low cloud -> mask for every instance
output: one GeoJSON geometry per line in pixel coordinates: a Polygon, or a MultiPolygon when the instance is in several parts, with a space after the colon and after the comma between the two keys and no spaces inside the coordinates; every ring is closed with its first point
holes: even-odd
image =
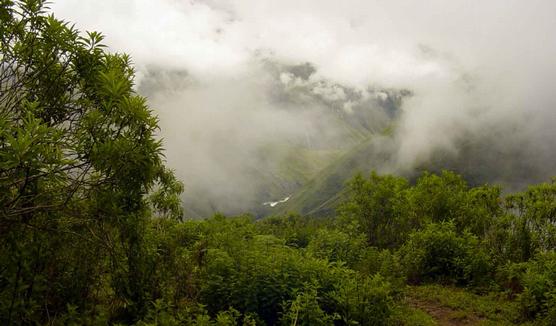
{"type": "MultiPolygon", "coordinates": [[[[279,162],[288,155],[269,152],[270,147],[309,148],[322,151],[347,149],[371,134],[381,134],[385,128],[394,127],[388,170],[406,173],[442,156],[472,168],[494,171],[490,181],[515,184],[537,181],[555,174],[556,100],[552,89],[556,82],[556,42],[554,38],[556,2],[548,0],[479,2],[434,0],[430,1],[270,1],[220,0],[198,1],[161,0],[73,1],[56,1],[52,7],[57,15],[77,23],[79,29],[103,31],[112,50],[131,53],[138,68],[138,90],[146,95],[160,117],[169,163],[183,179],[191,196],[210,198],[214,210],[237,211],[273,194],[263,174],[280,172],[279,162]]],[[[269,180],[279,183],[284,195],[300,185],[278,176],[269,180]]]]}

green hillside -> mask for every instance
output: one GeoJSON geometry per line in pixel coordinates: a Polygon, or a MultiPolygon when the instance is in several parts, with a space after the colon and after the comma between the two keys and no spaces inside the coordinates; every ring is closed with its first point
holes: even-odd
{"type": "Polygon", "coordinates": [[[366,174],[378,167],[386,166],[391,158],[387,143],[391,141],[387,136],[378,136],[376,137],[371,137],[342,155],[330,164],[304,185],[298,191],[294,192],[290,200],[284,204],[277,207],[271,214],[281,214],[289,212],[296,212],[304,215],[321,216],[330,216],[334,215],[336,206],[344,199],[343,190],[347,181],[357,173],[361,173],[366,174]]]}

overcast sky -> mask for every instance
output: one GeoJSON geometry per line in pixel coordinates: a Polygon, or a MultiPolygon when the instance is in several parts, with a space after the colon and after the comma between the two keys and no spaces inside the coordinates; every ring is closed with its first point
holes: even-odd
{"type": "Polygon", "coordinates": [[[440,0],[416,1],[323,1],[283,0],[279,1],[243,0],[230,1],[140,0],[57,0],[52,6],[57,15],[75,22],[82,29],[103,31],[107,36],[107,41],[114,49],[130,52],[139,64],[153,63],[186,69],[198,74],[209,75],[236,74],[244,69],[258,52],[269,53],[288,61],[309,61],[316,64],[323,75],[346,82],[359,84],[379,81],[396,85],[410,82],[420,78],[443,76],[450,73],[446,62],[437,62],[442,59],[469,69],[497,68],[499,74],[520,73],[525,74],[529,71],[536,73],[555,56],[553,31],[556,24],[556,2],[548,0],[515,1],[509,0],[487,1],[446,1],[440,0]],[[429,48],[433,53],[428,56],[420,51],[421,47],[429,48]]]}
{"type": "MultiPolygon", "coordinates": [[[[106,34],[106,43],[115,51],[130,53],[137,66],[139,84],[152,68],[183,72],[198,85],[198,92],[179,94],[169,103],[153,94],[152,102],[160,116],[170,152],[174,143],[192,136],[186,130],[195,129],[201,121],[207,129],[222,114],[222,121],[231,117],[224,108],[228,102],[243,106],[259,106],[269,101],[255,92],[264,93],[260,61],[266,58],[285,65],[309,62],[317,69],[313,77],[357,89],[373,87],[411,90],[414,95],[404,105],[396,133],[399,146],[399,164],[410,166],[439,148],[456,151],[454,144],[462,135],[486,132],[496,126],[506,126],[529,141],[545,143],[539,152],[554,149],[555,100],[556,70],[556,0],[491,0],[487,1],[439,0],[374,1],[362,0],[329,1],[325,0],[230,0],[185,1],[180,0],[58,0],[51,6],[57,16],[73,22],[82,30],[97,30],[106,34]],[[210,112],[210,116],[199,119],[188,125],[185,119],[201,112],[210,112]]],[[[265,128],[249,136],[261,137],[271,126],[263,123],[264,117],[249,119],[249,126],[238,123],[238,130],[262,123],[265,128]]],[[[305,127],[284,117],[284,125],[296,129],[305,127]]],[[[174,161],[187,154],[174,150],[174,161]]]]}

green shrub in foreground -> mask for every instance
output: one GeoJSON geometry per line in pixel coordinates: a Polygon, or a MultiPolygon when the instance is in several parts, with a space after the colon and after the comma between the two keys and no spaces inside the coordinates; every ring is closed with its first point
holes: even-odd
{"type": "Polygon", "coordinates": [[[396,292],[389,283],[379,276],[369,278],[338,264],[306,255],[302,249],[291,248],[274,236],[266,235],[258,235],[246,240],[239,240],[235,245],[217,248],[209,248],[207,255],[207,263],[201,276],[200,302],[205,305],[209,315],[214,316],[233,307],[243,314],[255,313],[258,317],[258,322],[270,325],[290,322],[296,319],[298,324],[314,324],[334,322],[341,324],[355,322],[365,325],[382,325],[386,323],[392,312],[392,298],[396,292]],[[233,252],[227,251],[233,247],[233,252]]]}
{"type": "Polygon", "coordinates": [[[525,265],[525,270],[519,280],[521,286],[524,290],[517,297],[523,317],[527,319],[532,319],[540,317],[552,325],[556,324],[556,252],[552,251],[536,255],[534,259],[524,264],[520,264],[521,266],[525,265]]]}
{"type": "Polygon", "coordinates": [[[431,223],[422,230],[413,232],[407,242],[400,250],[401,259],[410,283],[437,282],[448,284],[467,285],[484,285],[489,281],[492,271],[489,255],[479,246],[478,238],[468,233],[458,236],[454,224],[449,222],[431,223]]]}
{"type": "Polygon", "coordinates": [[[354,237],[339,230],[320,229],[315,232],[307,247],[307,252],[312,256],[317,258],[326,259],[332,262],[345,262],[347,266],[352,267],[360,261],[364,253],[366,246],[365,236],[362,234],[359,236],[354,237]]]}

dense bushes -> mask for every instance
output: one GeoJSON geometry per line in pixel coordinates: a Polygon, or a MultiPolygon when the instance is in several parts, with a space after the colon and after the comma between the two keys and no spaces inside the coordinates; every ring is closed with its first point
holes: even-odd
{"type": "MultiPolygon", "coordinates": [[[[225,218],[219,215],[205,221],[173,222],[162,220],[152,223],[159,241],[157,246],[160,259],[171,252],[184,258],[182,264],[190,266],[177,272],[180,266],[164,258],[159,261],[158,265],[167,267],[166,275],[183,275],[181,279],[173,279],[167,283],[159,281],[157,287],[168,288],[180,283],[185,285],[181,297],[174,291],[162,291],[159,300],[168,307],[155,305],[148,318],[170,316],[186,324],[194,322],[241,324],[245,321],[261,324],[346,324],[357,323],[377,325],[401,321],[399,300],[403,295],[405,283],[437,283],[468,287],[475,290],[492,291],[498,287],[511,289],[513,299],[520,303],[522,318],[550,321],[554,312],[554,253],[537,249],[535,259],[523,261],[510,255],[493,258],[501,249],[490,244],[497,240],[502,247],[516,241],[516,235],[506,228],[497,231],[498,226],[519,219],[501,205],[505,202],[500,198],[492,198],[488,187],[468,188],[469,198],[481,202],[480,218],[469,220],[486,220],[480,233],[457,225],[455,218],[433,222],[429,218],[417,216],[415,212],[405,212],[421,222],[410,227],[406,240],[397,248],[368,246],[368,240],[356,221],[345,217],[334,220],[306,220],[298,216],[275,217],[270,220],[255,221],[252,217],[225,218]],[[287,236],[293,233],[304,235],[299,242],[287,236]],[[498,202],[500,206],[494,209],[486,206],[486,202],[498,202]],[[477,200],[478,194],[486,195],[489,200],[477,200]],[[487,209],[495,215],[484,214],[487,209]]],[[[409,185],[405,190],[416,191],[409,185]]]]}
{"type": "Polygon", "coordinates": [[[493,290],[497,287],[507,290],[510,298],[514,298],[521,303],[523,319],[541,318],[553,322],[555,293],[554,254],[556,247],[556,181],[531,186],[524,192],[502,196],[500,188],[491,186],[469,187],[462,177],[450,172],[444,172],[439,175],[425,173],[411,185],[402,178],[372,174],[367,180],[357,175],[349,185],[351,196],[340,210],[342,219],[354,222],[360,231],[365,233],[369,244],[379,249],[367,249],[356,269],[370,273],[379,271],[385,276],[401,270],[409,283],[428,283],[433,282],[470,287],[476,290],[493,290]],[[387,254],[384,248],[394,248],[393,254],[387,254]],[[392,257],[384,264],[380,252],[385,257],[392,257]]]}
{"type": "Polygon", "coordinates": [[[545,320],[550,325],[556,323],[556,252],[552,251],[537,254],[534,258],[529,261],[520,263],[510,263],[504,266],[501,266],[498,275],[499,279],[506,289],[509,295],[515,298],[519,303],[523,319],[531,319],[536,318],[545,320]]]}
{"type": "MultiPolygon", "coordinates": [[[[204,221],[183,223],[160,220],[153,222],[151,231],[159,234],[155,242],[157,266],[163,270],[155,272],[153,283],[158,291],[151,308],[143,320],[144,324],[166,321],[170,325],[177,324],[208,323],[226,320],[231,324],[242,323],[246,320],[260,324],[288,324],[295,320],[297,324],[348,324],[383,325],[388,321],[394,308],[393,299],[400,295],[399,289],[394,289],[390,282],[378,275],[372,276],[356,272],[344,266],[343,255],[349,252],[344,248],[339,251],[329,250],[339,244],[349,243],[345,234],[322,229],[319,236],[313,238],[306,249],[299,248],[294,244],[287,245],[285,240],[272,235],[258,233],[264,223],[256,223],[249,217],[225,218],[218,216],[204,221]]],[[[361,239],[348,247],[362,252],[366,247],[361,239]]]]}
{"type": "Polygon", "coordinates": [[[431,222],[437,223],[452,220],[458,232],[467,230],[478,236],[482,236],[489,231],[491,225],[502,212],[500,204],[500,188],[488,186],[470,188],[461,176],[451,172],[445,171],[439,175],[424,173],[412,187],[405,178],[387,175],[382,177],[373,172],[367,180],[358,174],[349,184],[350,198],[340,208],[339,213],[345,219],[351,219],[358,223],[361,231],[367,235],[368,242],[371,246],[396,248],[402,245],[413,230],[418,229],[431,222]]]}
{"type": "Polygon", "coordinates": [[[339,318],[339,314],[328,314],[321,308],[322,302],[322,297],[319,296],[317,286],[310,284],[306,284],[300,291],[295,293],[295,299],[287,301],[283,306],[283,311],[281,321],[281,325],[329,325],[339,318]]]}
{"type": "MultiPolygon", "coordinates": [[[[333,318],[349,321],[357,321],[362,322],[372,317],[385,322],[389,316],[388,303],[391,298],[392,292],[387,282],[379,278],[371,280],[327,259],[328,251],[320,260],[311,253],[313,245],[309,243],[308,252],[286,245],[284,241],[271,235],[256,235],[248,239],[239,239],[235,237],[239,247],[229,245],[208,250],[206,267],[202,275],[201,294],[200,298],[212,315],[232,307],[243,313],[256,315],[259,320],[269,324],[279,323],[282,318],[293,318],[294,311],[300,323],[304,317],[308,322],[329,321],[333,318]],[[382,305],[369,306],[370,301],[375,301],[382,305]]],[[[227,237],[232,235],[224,232],[211,237],[227,237]]],[[[333,248],[337,239],[333,238],[326,246],[333,248]]],[[[227,224],[238,224],[232,219],[220,223],[227,224]]],[[[315,238],[319,245],[323,244],[322,238],[315,238]]],[[[233,235],[238,235],[237,230],[230,229],[233,235]]],[[[250,222],[244,220],[247,226],[250,222]]]]}
{"type": "Polygon", "coordinates": [[[490,257],[479,245],[478,239],[468,232],[458,235],[454,224],[450,222],[437,223],[431,223],[422,230],[413,232],[400,251],[403,264],[408,276],[408,280],[413,283],[428,282],[438,282],[446,284],[472,285],[485,285],[491,278],[493,268],[490,263],[490,257]]]}
{"type": "MultiPolygon", "coordinates": [[[[325,220],[311,219],[294,215],[256,221],[252,216],[228,217],[220,215],[201,221],[181,221],[159,218],[144,219],[140,260],[133,266],[142,269],[134,274],[143,276],[136,289],[145,303],[144,312],[131,315],[127,295],[116,292],[113,283],[128,275],[119,271],[127,266],[122,263],[112,271],[107,263],[115,260],[96,254],[105,250],[92,240],[89,247],[82,248],[74,233],[55,239],[70,244],[55,252],[49,246],[58,248],[58,242],[37,237],[26,239],[25,256],[39,251],[40,258],[57,262],[62,275],[35,276],[33,286],[38,291],[48,291],[49,307],[56,308],[55,323],[102,324],[114,322],[143,325],[254,325],[265,324],[344,325],[351,324],[374,325],[400,324],[404,317],[403,299],[406,283],[439,283],[465,287],[478,291],[506,290],[509,297],[518,302],[523,320],[537,319],[549,324],[554,321],[555,308],[556,256],[551,248],[551,234],[539,225],[550,224],[551,201],[545,196],[531,196],[526,193],[500,199],[497,188],[453,188],[462,193],[458,198],[467,198],[466,207],[462,208],[444,195],[429,203],[420,203],[428,209],[414,210],[414,200],[424,187],[395,182],[391,178],[381,186],[392,183],[399,193],[394,201],[371,201],[365,209],[373,209],[382,203],[395,205],[404,236],[383,234],[373,238],[379,241],[371,246],[367,232],[395,227],[387,218],[370,229],[362,226],[354,210],[343,210],[341,218],[325,220]],[[441,206],[451,218],[433,217],[441,206]],[[476,215],[467,216],[460,211],[477,211],[476,215]],[[479,222],[468,228],[463,220],[479,222]],[[520,198],[521,208],[516,209],[516,198],[520,198]],[[521,250],[532,256],[528,260],[521,250]],[[66,295],[67,301],[56,299],[66,295]]],[[[19,275],[23,283],[42,260],[36,259],[21,265],[22,257],[4,255],[4,275],[19,275]]],[[[26,318],[23,323],[39,319],[37,302],[23,296],[10,307],[13,313],[26,318]]],[[[11,302],[11,292],[3,291],[0,301],[11,302]]],[[[375,175],[359,182],[382,182],[380,176],[375,175]]],[[[106,237],[117,237],[117,230],[107,229],[106,237]]],[[[381,188],[381,195],[388,196],[394,193],[381,188]]],[[[544,195],[550,187],[541,185],[544,195]]],[[[11,306],[3,304],[4,312],[11,306]]]]}
{"type": "Polygon", "coordinates": [[[344,262],[350,267],[354,267],[357,263],[361,261],[365,251],[365,239],[363,234],[355,235],[350,235],[339,230],[335,229],[319,229],[312,237],[307,247],[307,251],[311,256],[324,259],[333,262],[344,262]]]}
{"type": "Polygon", "coordinates": [[[362,232],[367,235],[367,240],[370,246],[385,247],[395,247],[402,244],[407,234],[413,226],[414,221],[406,214],[408,210],[406,196],[407,196],[408,182],[402,178],[391,176],[379,176],[373,172],[368,180],[365,179],[360,175],[355,176],[349,184],[351,192],[351,198],[340,208],[340,212],[345,218],[354,220],[358,222],[362,232]]]}
{"type": "MultiPolygon", "coordinates": [[[[398,208],[398,219],[407,219],[407,234],[398,247],[392,247],[395,242],[386,241],[380,246],[369,246],[368,228],[361,228],[353,210],[343,208],[341,218],[333,220],[308,220],[298,216],[277,217],[256,222],[251,217],[227,218],[220,216],[201,222],[189,222],[188,230],[183,230],[189,240],[198,244],[188,246],[195,249],[205,244],[205,255],[197,270],[198,302],[204,305],[204,314],[214,319],[225,311],[237,311],[237,321],[247,316],[258,323],[339,324],[357,322],[383,324],[395,318],[398,307],[394,302],[404,292],[404,283],[437,283],[468,287],[482,291],[492,291],[499,287],[512,287],[513,297],[521,303],[523,319],[541,318],[548,321],[553,311],[553,291],[552,256],[536,244],[532,252],[539,252],[534,260],[523,262],[522,256],[500,255],[511,245],[518,242],[523,235],[506,226],[528,219],[528,212],[515,217],[513,210],[507,208],[498,188],[485,186],[476,188],[462,186],[460,177],[446,173],[440,176],[425,174],[424,179],[434,178],[433,183],[418,180],[416,186],[407,185],[398,188],[402,194],[398,208]],[[434,193],[437,185],[456,183],[457,197],[466,201],[463,207],[444,194],[433,201],[421,205],[428,209],[414,210],[416,198],[423,198],[420,192],[434,193]],[[436,213],[442,209],[451,218],[442,218],[436,213]]],[[[526,225],[532,240],[537,238],[537,230],[526,225]]],[[[536,208],[546,205],[545,200],[528,204],[536,208]]],[[[370,182],[382,182],[379,176],[373,175],[370,182]]],[[[366,209],[372,209],[380,202],[375,202],[366,209]]],[[[449,187],[439,187],[446,192],[451,191],[449,187]]],[[[376,231],[384,227],[378,224],[376,231]]]]}
{"type": "Polygon", "coordinates": [[[343,322],[348,325],[352,324],[375,325],[384,325],[389,321],[393,309],[392,290],[389,283],[384,281],[380,275],[376,275],[372,278],[362,277],[355,275],[344,275],[346,276],[332,294],[335,308],[343,322]]]}
{"type": "Polygon", "coordinates": [[[294,214],[291,214],[283,217],[279,216],[268,217],[257,223],[257,231],[263,234],[271,234],[283,239],[284,239],[287,245],[292,247],[303,248],[307,246],[311,238],[317,230],[330,223],[330,219],[315,219],[310,217],[306,217],[294,214]]]}

